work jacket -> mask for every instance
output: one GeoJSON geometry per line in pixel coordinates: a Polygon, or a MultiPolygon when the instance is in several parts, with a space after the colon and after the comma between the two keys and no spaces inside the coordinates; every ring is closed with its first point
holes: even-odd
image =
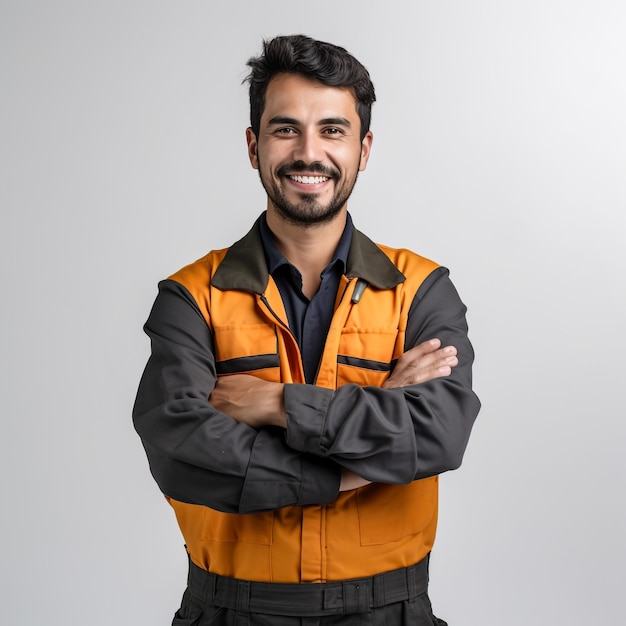
{"type": "Polygon", "coordinates": [[[306,384],[298,345],[289,329],[281,296],[267,268],[257,221],[248,235],[228,249],[212,252],[164,281],[145,328],[152,341],[152,354],[142,378],[134,411],[135,426],[142,438],[153,475],[174,509],[191,558],[198,566],[221,575],[267,582],[319,582],[361,577],[412,565],[427,555],[433,546],[437,521],[438,473],[459,467],[479,404],[471,388],[472,348],[467,337],[465,310],[444,268],[409,251],[379,246],[354,229],[346,270],[337,293],[334,312],[314,386],[306,384]],[[273,427],[254,429],[214,409],[208,399],[218,376],[243,373],[284,384],[287,430],[273,427]],[[459,363],[451,376],[397,389],[381,389],[403,351],[434,336],[458,349],[459,363]],[[341,466],[373,482],[368,486],[339,493],[341,466]]]}

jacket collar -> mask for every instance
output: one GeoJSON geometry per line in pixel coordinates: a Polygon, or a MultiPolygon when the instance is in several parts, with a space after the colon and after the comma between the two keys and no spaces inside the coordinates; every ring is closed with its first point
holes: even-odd
{"type": "MultiPolygon", "coordinates": [[[[230,247],[211,280],[212,285],[221,290],[242,290],[260,294],[264,293],[269,277],[260,231],[260,218],[258,218],[252,228],[245,236],[230,247]]],[[[376,244],[358,230],[354,228],[347,261],[346,276],[350,278],[361,278],[378,289],[390,289],[404,281],[405,277],[376,244]]]]}

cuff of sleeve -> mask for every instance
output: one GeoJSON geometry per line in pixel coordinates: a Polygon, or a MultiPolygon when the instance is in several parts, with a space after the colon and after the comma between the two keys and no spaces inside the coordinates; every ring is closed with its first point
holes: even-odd
{"type": "Polygon", "coordinates": [[[339,466],[334,462],[314,457],[304,457],[302,462],[303,464],[303,477],[301,489],[302,489],[298,503],[301,506],[326,504],[338,499],[341,477],[341,471],[339,466]]]}
{"type": "Polygon", "coordinates": [[[284,389],[284,398],[287,424],[286,435],[287,444],[292,448],[302,452],[307,452],[319,456],[324,456],[325,452],[321,445],[322,437],[327,410],[334,393],[332,390],[305,384],[285,384],[284,389]]]}

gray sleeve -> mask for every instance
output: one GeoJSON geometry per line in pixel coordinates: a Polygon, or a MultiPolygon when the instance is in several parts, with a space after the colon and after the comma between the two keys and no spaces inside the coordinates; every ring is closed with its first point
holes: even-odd
{"type": "Polygon", "coordinates": [[[396,389],[386,389],[348,384],[334,391],[307,385],[286,385],[284,394],[287,413],[287,442],[293,448],[330,459],[370,481],[388,483],[407,483],[416,479],[438,474],[460,466],[480,403],[473,391],[471,370],[474,354],[467,332],[466,309],[450,279],[446,268],[438,268],[426,280],[416,294],[410,309],[405,349],[433,338],[439,338],[443,345],[453,345],[457,347],[459,363],[450,376],[396,389]]]}
{"type": "Polygon", "coordinates": [[[286,445],[284,429],[268,428],[256,430],[216,410],[208,401],[216,380],[216,374],[211,333],[193,298],[183,286],[172,280],[160,282],[158,295],[144,329],[150,338],[152,351],[141,380],[133,411],[134,424],[144,446],[153,476],[164,494],[184,502],[205,505],[224,512],[247,513],[276,509],[289,505],[323,504],[337,498],[341,471],[334,461],[303,451],[297,451],[286,445]]]}

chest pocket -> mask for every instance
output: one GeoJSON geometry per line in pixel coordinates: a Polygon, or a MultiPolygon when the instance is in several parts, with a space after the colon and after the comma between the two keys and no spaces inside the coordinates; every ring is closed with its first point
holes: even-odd
{"type": "Polygon", "coordinates": [[[394,355],[398,341],[399,332],[397,328],[373,328],[367,329],[353,327],[343,328],[340,340],[337,358],[337,388],[347,383],[353,383],[363,386],[371,385],[381,386],[388,377],[395,361],[394,355]]]}
{"type": "Polygon", "coordinates": [[[336,382],[337,388],[349,382],[363,386],[381,386],[389,376],[397,359],[403,352],[406,323],[406,315],[403,310],[403,284],[393,289],[379,289],[369,286],[362,292],[356,303],[353,300],[342,326],[337,349],[337,371],[336,382]]]}
{"type": "Polygon", "coordinates": [[[279,361],[277,337],[274,325],[263,323],[254,324],[229,324],[214,327],[214,339],[217,375],[223,375],[241,373],[250,373],[264,379],[273,381],[278,379],[279,373],[279,361]]]}

